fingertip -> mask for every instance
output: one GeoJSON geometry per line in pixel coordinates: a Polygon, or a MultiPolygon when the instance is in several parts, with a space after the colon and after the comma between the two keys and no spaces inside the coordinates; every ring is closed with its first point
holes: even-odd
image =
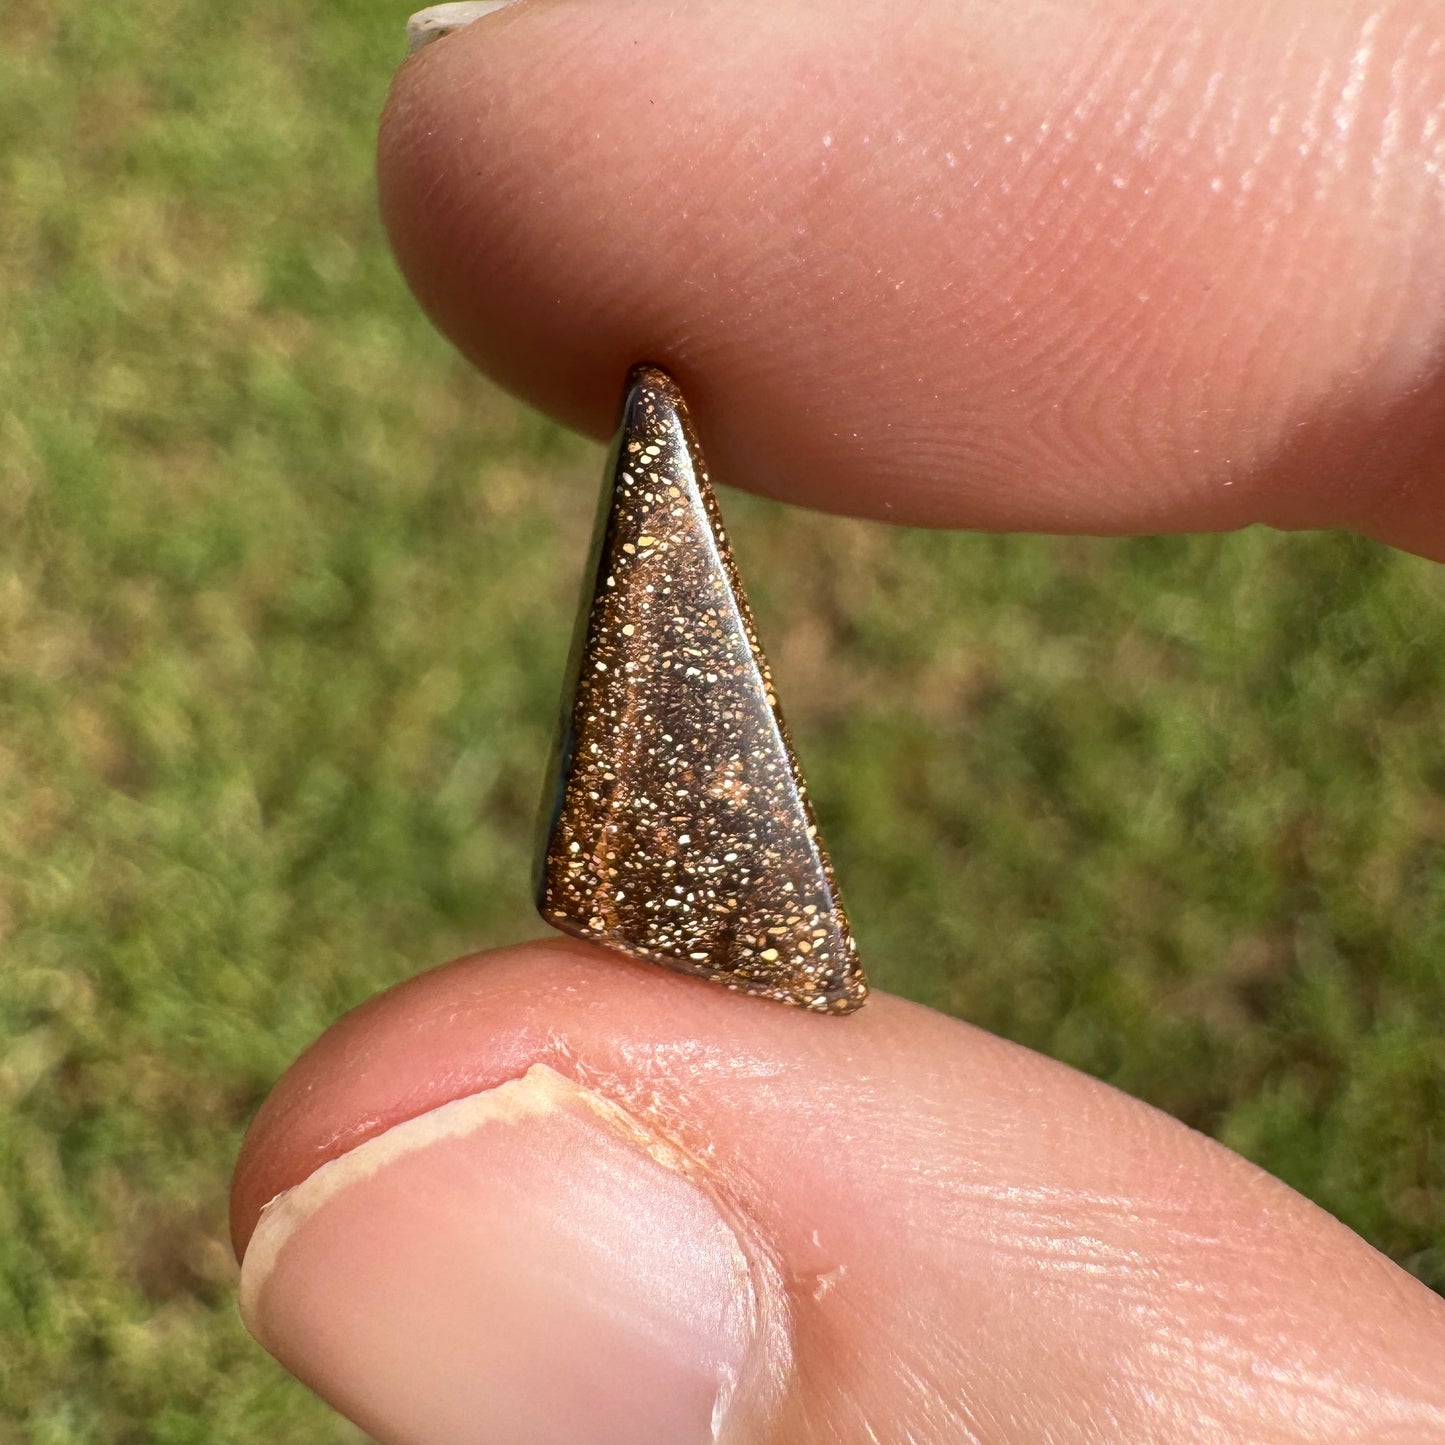
{"type": "Polygon", "coordinates": [[[646,355],[678,372],[717,477],[789,501],[909,523],[1095,533],[1342,524],[1439,551],[1440,340],[1445,324],[1437,251],[1438,195],[1425,190],[1443,58],[1406,3],[1383,15],[1227,4],[1186,25],[1168,6],[988,7],[859,5],[708,3],[670,9],[629,1],[523,0],[423,50],[398,75],[381,131],[381,209],[404,271],[437,325],[500,384],[582,432],[604,436],[628,365],[646,355]],[[1321,129],[1322,105],[1342,121],[1321,129]]]}
{"type": "Polygon", "coordinates": [[[578,98],[595,88],[598,78],[584,57],[597,50],[607,23],[604,8],[528,1],[487,16],[408,58],[394,76],[378,132],[379,209],[398,262],[422,308],[467,357],[497,382],[582,434],[603,439],[614,422],[619,390],[628,370],[643,354],[676,366],[680,361],[662,326],[653,326],[660,298],[635,285],[637,267],[612,258],[636,246],[640,230],[625,223],[639,205],[629,192],[631,166],[617,165],[618,185],[610,200],[575,179],[586,170],[596,175],[605,138],[580,133],[586,113],[578,98]]]}
{"type": "Polygon", "coordinates": [[[755,1440],[774,1415],[790,1369],[788,1311],[766,1248],[722,1208],[693,1162],[614,1104],[541,1064],[519,1077],[400,1123],[319,1168],[264,1209],[242,1265],[242,1309],[251,1331],[278,1359],[381,1442],[436,1442],[477,1438],[627,1445],[641,1439],[710,1445],[724,1432],[755,1440]]]}
{"type": "MultiPolygon", "coordinates": [[[[1097,1082],[931,1012],[876,993],[862,1011],[841,1020],[750,998],[560,938],[470,959],[410,981],[343,1019],[296,1064],[257,1118],[236,1175],[234,1208],[250,1315],[269,1348],[385,1441],[431,1441],[409,1422],[434,1417],[449,1429],[481,1407],[456,1382],[494,1377],[455,1342],[499,1360],[520,1340],[561,1392],[582,1380],[584,1404],[600,1409],[600,1377],[553,1344],[617,1329],[618,1369],[635,1382],[648,1374],[640,1338],[675,1334],[684,1347],[666,1359],[683,1428],[659,1436],[632,1396],[611,1398],[612,1439],[691,1438],[709,1390],[753,1348],[728,1322],[780,1300],[788,1332],[756,1382],[784,1440],[812,1430],[850,1439],[861,1419],[893,1439],[989,1417],[1016,1419],[1022,1439],[1081,1428],[1135,1438],[1177,1438],[1178,1415],[1211,1400],[1232,1439],[1445,1439],[1445,1402],[1434,1367],[1445,1331],[1440,1302],[1323,1213],[1227,1151],[1097,1082]],[[549,1080],[534,1147],[500,1124],[498,1100],[540,1068],[549,1080]],[[602,1282],[581,1316],[546,1307],[546,1260],[602,1282]],[[712,1302],[707,1328],[683,1327],[656,1302],[691,1294],[712,1302]],[[654,1258],[635,1230],[654,1213],[677,1246],[654,1258]],[[763,1388],[786,1357],[790,1374],[780,1396],[763,1388]],[[751,1294],[738,1295],[739,1257],[747,1259],[751,1294]],[[512,1301],[482,1321],[477,1300],[512,1301]],[[295,1270],[266,1263],[288,1250],[295,1270]],[[637,1279],[647,1299],[626,1303],[637,1279]]],[[[544,1386],[522,1360],[522,1394],[491,1396],[536,1411],[544,1386]]]]}
{"type": "Polygon", "coordinates": [[[583,1059],[588,1076],[602,1082],[620,1106],[672,1114],[681,1127],[688,1123],[668,1102],[670,1090],[685,1090],[697,1077],[712,1081],[713,1094],[748,1093],[750,1079],[794,1077],[800,1100],[819,1082],[813,1062],[912,1020],[927,1034],[938,1016],[898,1000],[875,997],[860,1013],[838,1020],[734,994],[716,986],[573,939],[555,936],[486,954],[469,956],[404,981],[343,1016],[292,1064],[257,1113],[246,1135],[232,1180],[231,1225],[236,1256],[242,1259],[263,1206],[320,1167],[399,1124],[460,1097],[492,1089],[540,1063],[570,1077],[583,1059]]]}

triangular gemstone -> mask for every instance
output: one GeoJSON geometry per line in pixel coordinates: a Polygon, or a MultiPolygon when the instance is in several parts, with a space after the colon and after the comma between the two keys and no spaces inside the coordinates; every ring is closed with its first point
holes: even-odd
{"type": "Polygon", "coordinates": [[[749,993],[825,1012],[846,1013],[861,1005],[868,991],[846,920],[680,391],[666,372],[641,366],[632,372],[611,460],[573,654],[540,860],[537,904],[545,920],[562,931],[749,993]]]}

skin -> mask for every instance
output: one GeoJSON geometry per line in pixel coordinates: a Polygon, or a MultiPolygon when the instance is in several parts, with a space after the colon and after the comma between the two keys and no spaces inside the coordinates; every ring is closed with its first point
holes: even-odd
{"type": "MultiPolygon", "coordinates": [[[[556,418],[603,436],[627,365],[648,356],[680,377],[715,473],[800,504],[935,525],[1095,532],[1341,526],[1445,558],[1445,266],[1445,43],[1430,5],[1221,0],[1217,5],[928,2],[916,6],[527,0],[425,49],[401,70],[382,128],[379,177],[383,210],[402,269],[438,325],[487,372],[556,418]]],[[[1133,1099],[959,1023],[884,996],[847,1021],[822,1021],[560,939],[453,964],[380,997],[336,1025],[283,1079],[253,1126],[235,1177],[233,1223],[240,1253],[266,1200],[391,1125],[545,1063],[611,1098],[707,1163],[715,1189],[759,1228],[791,1284],[798,1370],[772,1441],[1308,1440],[1445,1441],[1445,1305],[1338,1223],[1240,1159],[1133,1099]],[[820,1215],[834,1224],[822,1253],[813,1232],[820,1215]]]]}
{"type": "Polygon", "coordinates": [[[403,70],[382,125],[381,208],[407,278],[437,323],[478,365],[537,406],[599,438],[612,426],[621,376],[639,356],[665,363],[679,377],[716,474],[802,505],[935,525],[1102,533],[1230,528],[1261,521],[1291,527],[1352,526],[1438,558],[1445,554],[1445,276],[1438,241],[1445,212],[1445,50],[1432,4],[1222,0],[1205,7],[1112,0],[937,0],[926,4],[611,3],[529,0],[425,50],[403,70]]]}

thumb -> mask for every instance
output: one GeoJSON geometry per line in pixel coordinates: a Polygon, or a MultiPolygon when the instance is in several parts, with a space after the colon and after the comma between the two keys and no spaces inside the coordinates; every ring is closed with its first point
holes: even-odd
{"type": "Polygon", "coordinates": [[[626,1445],[715,1441],[780,1442],[1123,1440],[1445,1440],[1445,1307],[1331,1218],[1235,1156],[1154,1111],[1057,1064],[887,996],[842,1022],[768,1006],[576,943],[554,941],[460,962],[384,995],[337,1024],[286,1076],[255,1122],[234,1181],[234,1223],[248,1324],[285,1365],[386,1445],[626,1445]]]}

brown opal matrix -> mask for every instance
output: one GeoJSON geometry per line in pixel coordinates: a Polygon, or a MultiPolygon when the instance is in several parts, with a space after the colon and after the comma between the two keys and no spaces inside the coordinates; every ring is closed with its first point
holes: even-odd
{"type": "Polygon", "coordinates": [[[708,479],[679,388],[659,367],[639,366],[630,376],[605,488],[572,658],[540,851],[537,903],[544,920],[565,932],[752,994],[828,1013],[850,1013],[866,999],[867,986],[708,479]]]}

